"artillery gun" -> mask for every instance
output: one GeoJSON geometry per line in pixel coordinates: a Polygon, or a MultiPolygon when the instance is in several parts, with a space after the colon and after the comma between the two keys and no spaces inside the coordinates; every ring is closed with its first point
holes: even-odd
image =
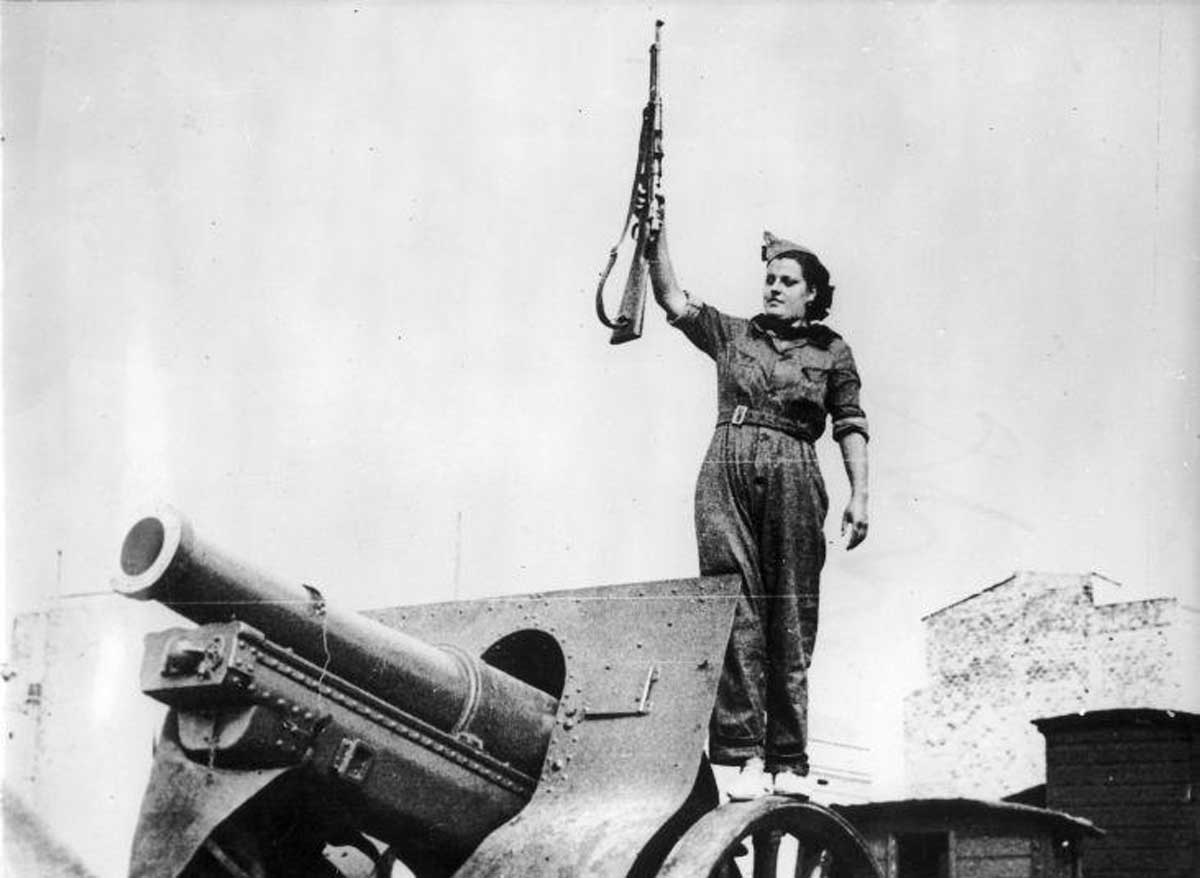
{"type": "Polygon", "coordinates": [[[271,878],[411,874],[421,878],[584,876],[598,878],[679,878],[792,875],[879,878],[865,843],[842,817],[818,804],[775,797],[723,805],[703,749],[739,585],[736,577],[710,577],[395,608],[363,615],[337,610],[313,586],[287,584],[256,571],[197,539],[189,522],[169,508],[138,519],[124,538],[114,589],[132,598],[158,600],[199,625],[148,634],[140,679],[145,693],[169,706],[133,842],[130,878],[271,878]]]}

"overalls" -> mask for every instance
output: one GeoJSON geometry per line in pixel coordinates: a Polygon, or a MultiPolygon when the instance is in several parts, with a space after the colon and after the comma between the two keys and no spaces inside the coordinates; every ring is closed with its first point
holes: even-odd
{"type": "Polygon", "coordinates": [[[807,775],[807,675],[818,625],[819,577],[825,558],[824,522],[829,504],[813,445],[831,415],[835,439],[854,431],[867,434],[867,421],[858,401],[860,382],[849,346],[833,331],[817,324],[785,338],[766,331],[758,320],[734,319],[706,305],[691,304],[687,313],[673,323],[717,363],[719,419],[696,483],[695,516],[701,575],[740,573],[743,581],[710,727],[710,760],[715,764],[741,765],[752,756],[764,757],[769,773],[784,769],[807,775]]]}

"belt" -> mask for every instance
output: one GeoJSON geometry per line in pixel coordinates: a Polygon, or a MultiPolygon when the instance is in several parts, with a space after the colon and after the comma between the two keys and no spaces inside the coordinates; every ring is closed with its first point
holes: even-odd
{"type": "Polygon", "coordinates": [[[812,442],[816,439],[811,428],[800,422],[764,411],[751,409],[744,405],[738,405],[728,412],[721,411],[716,426],[739,426],[746,425],[770,428],[784,433],[802,441],[812,442]]]}

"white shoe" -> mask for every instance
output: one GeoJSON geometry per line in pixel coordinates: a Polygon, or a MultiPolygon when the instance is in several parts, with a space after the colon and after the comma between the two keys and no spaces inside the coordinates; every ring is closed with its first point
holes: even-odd
{"type": "Polygon", "coordinates": [[[729,785],[726,793],[732,801],[748,801],[769,795],[771,791],[771,777],[765,772],[763,759],[758,757],[751,757],[742,767],[739,773],[729,785]]]}
{"type": "Polygon", "coordinates": [[[775,795],[785,796],[794,798],[811,799],[816,791],[817,784],[810,776],[802,775],[789,771],[782,771],[774,774],[773,791],[775,795]]]}

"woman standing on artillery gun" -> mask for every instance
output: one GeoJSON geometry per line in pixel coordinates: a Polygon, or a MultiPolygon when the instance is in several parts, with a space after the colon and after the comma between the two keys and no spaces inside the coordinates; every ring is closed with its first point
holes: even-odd
{"type": "Polygon", "coordinates": [[[818,322],[828,314],[834,288],[821,261],[809,249],[766,233],[762,254],[766,270],[761,313],[749,320],[727,316],[680,289],[671,264],[664,225],[648,254],[654,296],[673,324],[717,363],[719,418],[698,478],[694,504],[701,574],[741,573],[743,582],[710,729],[710,759],[714,764],[742,766],[728,792],[732,799],[750,799],[771,793],[800,796],[812,794],[807,751],[807,674],[817,631],[819,579],[825,556],[823,525],[829,502],[813,445],[831,416],[833,438],[839,443],[852,493],[841,523],[850,550],[867,537],[867,421],[859,403],[860,381],[849,346],[838,334],[818,322]]]}

